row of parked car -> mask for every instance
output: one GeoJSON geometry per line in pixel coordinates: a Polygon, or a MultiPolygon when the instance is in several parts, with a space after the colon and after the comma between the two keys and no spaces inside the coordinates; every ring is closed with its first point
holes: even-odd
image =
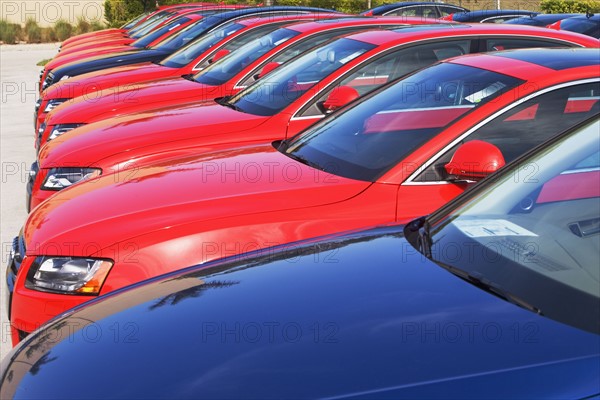
{"type": "Polygon", "coordinates": [[[142,15],[124,27],[70,38],[40,75],[40,95],[34,114],[36,157],[27,187],[26,205],[31,211],[13,246],[7,272],[9,320],[15,350],[3,361],[1,397],[169,397],[181,398],[384,397],[588,397],[600,394],[600,121],[600,41],[593,36],[532,25],[565,24],[573,15],[542,15],[514,10],[470,11],[444,3],[400,3],[378,7],[357,16],[308,7],[242,7],[195,3],[164,7],[142,15]],[[491,23],[521,15],[523,23],[491,23]]]}

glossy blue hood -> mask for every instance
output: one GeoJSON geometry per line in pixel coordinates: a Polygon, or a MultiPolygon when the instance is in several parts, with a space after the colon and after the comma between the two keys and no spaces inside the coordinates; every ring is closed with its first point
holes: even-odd
{"type": "Polygon", "coordinates": [[[384,398],[529,398],[536,397],[581,398],[600,392],[600,337],[542,317],[496,297],[460,279],[423,257],[404,239],[401,228],[391,227],[294,245],[257,255],[209,264],[123,290],[56,320],[24,341],[5,367],[1,398],[15,394],[17,398],[126,398],[130,397],[209,398],[343,398],[347,397],[384,398]]]}

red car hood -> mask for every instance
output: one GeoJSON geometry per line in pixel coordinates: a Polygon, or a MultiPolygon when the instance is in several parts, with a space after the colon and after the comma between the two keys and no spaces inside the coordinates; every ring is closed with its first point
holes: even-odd
{"type": "MultiPolygon", "coordinates": [[[[178,226],[196,224],[199,233],[209,229],[210,221],[227,218],[234,221],[239,216],[304,208],[340,202],[359,194],[369,186],[370,182],[356,181],[320,172],[289,158],[275,150],[271,144],[250,146],[198,156],[175,163],[160,163],[152,167],[139,169],[128,179],[115,179],[115,175],[108,175],[61,191],[32,211],[25,226],[25,238],[29,255],[53,243],[67,243],[84,240],[96,244],[96,249],[107,247],[144,234],[163,229],[176,230],[178,226]],[[231,173],[252,166],[252,172],[246,180],[243,174],[231,173]],[[283,172],[293,166],[294,180],[283,172]]],[[[84,246],[78,246],[77,252],[83,252],[84,246]]],[[[93,254],[73,254],[89,256],[93,254]]]]}
{"type": "Polygon", "coordinates": [[[92,57],[104,55],[112,53],[117,53],[122,54],[123,52],[127,52],[136,50],[139,51],[139,49],[131,46],[125,45],[116,46],[100,47],[91,51],[87,50],[70,54],[67,54],[61,57],[55,58],[47,64],[46,63],[45,69],[49,71],[57,68],[64,65],[81,60],[88,60],[89,57],[92,57]]]}
{"type": "Polygon", "coordinates": [[[146,146],[156,146],[162,143],[174,148],[177,141],[196,140],[200,143],[214,139],[218,143],[222,141],[223,136],[228,136],[255,128],[266,121],[268,117],[242,113],[214,103],[200,102],[177,107],[158,109],[151,112],[129,115],[101,121],[80,127],[64,134],[43,146],[39,155],[40,168],[49,168],[55,165],[69,165],[92,166],[103,158],[116,154],[123,154],[124,159],[132,158],[144,153],[146,146]]]}
{"type": "Polygon", "coordinates": [[[97,96],[94,92],[113,87],[142,81],[158,79],[165,77],[171,77],[177,74],[179,70],[162,66],[154,63],[140,63],[96,71],[83,74],[72,77],[67,81],[59,82],[51,86],[44,91],[42,95],[44,100],[67,98],[69,99],[85,95],[91,98],[97,96]]]}
{"type": "Polygon", "coordinates": [[[174,77],[160,80],[136,83],[113,87],[103,92],[92,93],[74,98],[62,104],[50,113],[46,120],[47,125],[54,125],[70,123],[90,123],[116,116],[134,113],[171,105],[176,106],[185,102],[211,100],[219,96],[220,87],[210,86],[185,79],[181,77],[174,77]]]}

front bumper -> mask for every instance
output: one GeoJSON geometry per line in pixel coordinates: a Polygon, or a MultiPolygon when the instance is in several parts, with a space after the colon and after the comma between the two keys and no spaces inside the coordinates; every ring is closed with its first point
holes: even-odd
{"type": "Polygon", "coordinates": [[[26,186],[26,209],[28,213],[31,211],[31,204],[33,188],[37,175],[39,172],[39,165],[37,161],[31,165],[26,186]]]}

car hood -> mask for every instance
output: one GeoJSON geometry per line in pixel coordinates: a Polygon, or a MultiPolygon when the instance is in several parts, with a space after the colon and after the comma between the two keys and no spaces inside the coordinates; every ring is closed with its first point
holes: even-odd
{"type": "Polygon", "coordinates": [[[52,71],[55,81],[60,80],[63,76],[67,75],[71,77],[94,71],[97,71],[123,65],[127,65],[145,62],[157,61],[161,60],[169,54],[168,52],[152,49],[139,49],[135,50],[113,54],[100,55],[96,57],[91,57],[76,61],[60,66],[52,71]]]}
{"type": "Polygon", "coordinates": [[[72,123],[89,123],[114,116],[149,110],[162,106],[172,105],[176,106],[186,102],[211,100],[221,96],[216,93],[221,93],[218,87],[210,86],[179,77],[171,77],[165,76],[164,79],[135,83],[126,84],[122,86],[116,86],[102,92],[89,94],[77,97],[65,102],[51,112],[46,121],[47,125],[54,125],[72,123]]]}
{"type": "Polygon", "coordinates": [[[112,155],[122,154],[125,161],[146,153],[146,147],[167,144],[171,147],[177,147],[177,142],[197,139],[199,144],[209,141],[227,141],[234,133],[242,135],[244,131],[255,128],[267,120],[265,117],[239,112],[214,103],[200,102],[177,107],[166,107],[144,113],[127,115],[100,121],[77,128],[62,135],[43,146],[38,156],[40,168],[48,168],[52,166],[67,165],[91,166],[112,155]]]}
{"type": "Polygon", "coordinates": [[[140,50],[134,47],[125,45],[115,45],[111,46],[104,46],[93,49],[88,49],[63,55],[63,56],[55,58],[44,66],[46,70],[52,70],[61,66],[64,65],[81,60],[87,59],[91,57],[96,58],[102,57],[103,55],[124,54],[134,51],[140,50]]]}
{"type": "MultiPolygon", "coordinates": [[[[369,186],[369,182],[351,180],[321,172],[291,159],[277,151],[270,143],[264,145],[243,147],[192,157],[171,163],[167,161],[148,167],[107,175],[59,192],[33,210],[28,219],[24,233],[27,246],[33,253],[51,243],[67,243],[76,238],[82,238],[103,248],[149,232],[167,228],[172,232],[177,226],[197,222],[198,232],[202,232],[202,224],[219,219],[293,209],[336,203],[357,195],[369,186]]],[[[90,250],[90,246],[81,246],[80,251],[90,250]]]]}
{"type": "Polygon", "coordinates": [[[74,98],[84,95],[91,99],[99,96],[93,92],[120,85],[161,78],[164,76],[171,76],[179,70],[170,68],[158,64],[150,63],[140,63],[91,72],[84,74],[72,77],[67,81],[59,82],[51,86],[44,91],[42,96],[46,100],[62,98],[74,98]]]}
{"type": "Polygon", "coordinates": [[[218,398],[582,398],[598,393],[600,370],[600,340],[597,334],[584,332],[517,307],[454,276],[416,252],[396,228],[382,228],[373,231],[291,246],[281,250],[211,263],[107,295],[50,323],[45,329],[27,337],[6,361],[12,360],[2,385],[5,396],[77,398],[92,386],[96,397],[218,398]],[[81,368],[82,355],[91,361],[81,368]]]}

